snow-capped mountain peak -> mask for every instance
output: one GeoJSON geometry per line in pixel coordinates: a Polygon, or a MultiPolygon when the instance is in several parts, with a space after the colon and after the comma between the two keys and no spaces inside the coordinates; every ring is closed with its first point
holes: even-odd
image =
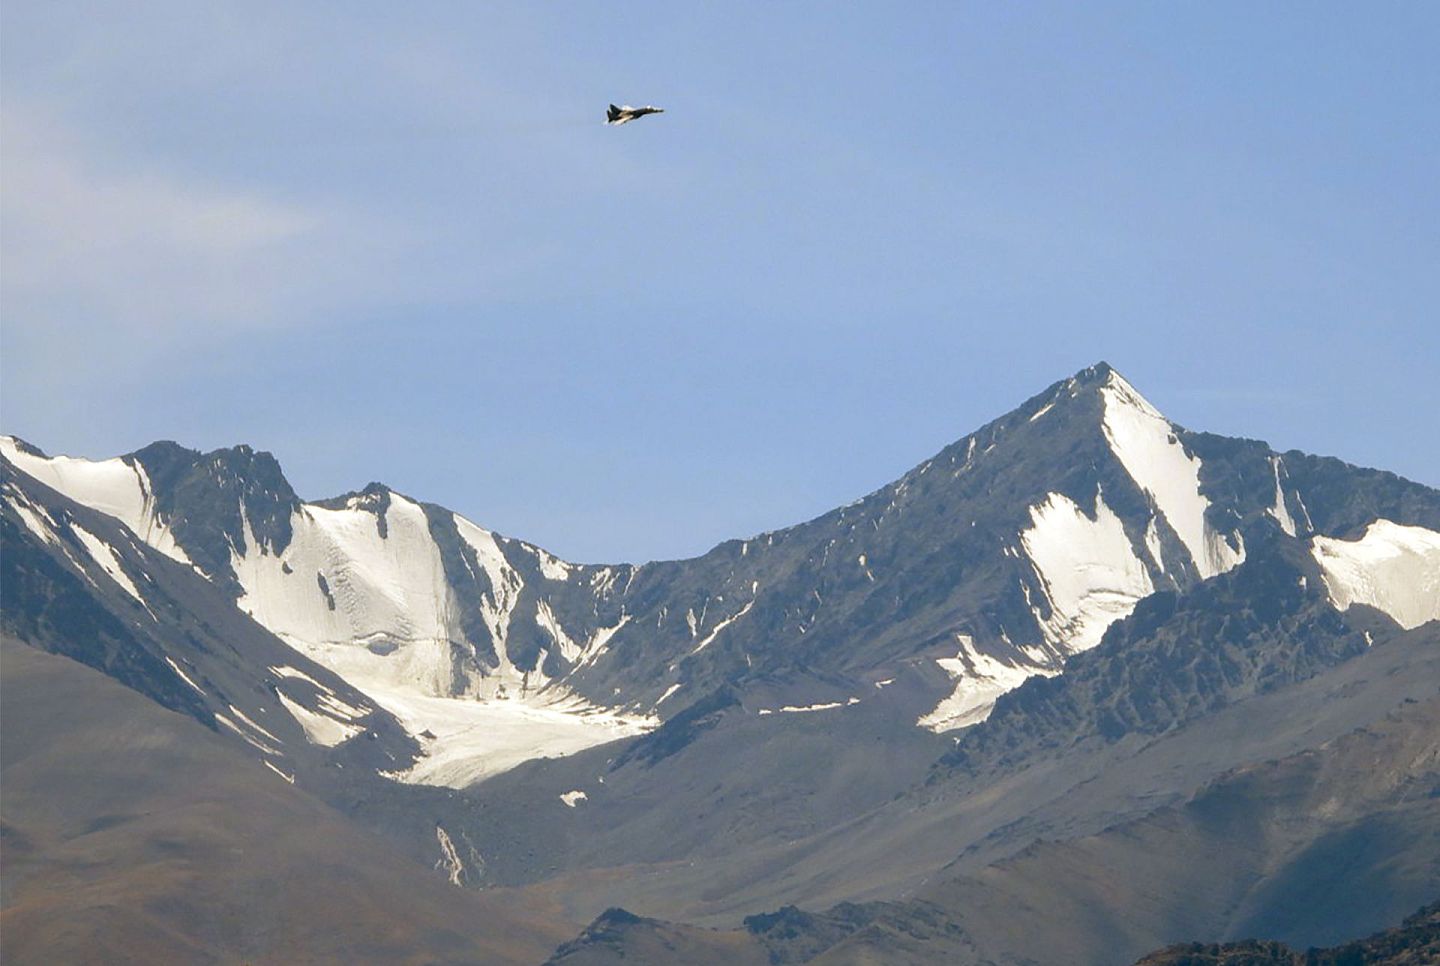
{"type": "Polygon", "coordinates": [[[1235,535],[1221,535],[1206,520],[1211,504],[1201,492],[1201,461],[1187,451],[1176,435],[1176,428],[1113,369],[1100,391],[1104,401],[1104,432],[1113,452],[1135,482],[1150,497],[1159,516],[1163,517],[1184,545],[1197,572],[1204,578],[1229,570],[1244,559],[1243,541],[1235,535]]]}
{"type": "Polygon", "coordinates": [[[81,503],[118,519],[149,544],[174,559],[188,564],[189,560],[160,516],[153,487],[143,465],[132,457],[120,457],[98,461],[62,456],[51,458],[37,448],[13,436],[0,436],[0,453],[18,468],[55,490],[81,503]]]}
{"type": "Polygon", "coordinates": [[[854,695],[910,669],[933,696],[919,723],[941,731],[983,720],[995,698],[1033,674],[1058,674],[1068,656],[1095,646],[1111,625],[1157,591],[1184,591],[1243,562],[1247,542],[1277,531],[1289,538],[1352,538],[1356,510],[1326,505],[1324,480],[1340,470],[1299,454],[1276,454],[1260,443],[1195,434],[1170,422],[1117,372],[1103,362],[1060,382],[939,452],[891,484],[807,523],[718,546],[698,558],[636,565],[577,565],[379,484],[324,501],[300,502],[272,456],[244,446],[203,454],[164,442],[110,461],[51,458],[14,439],[0,440],[0,451],[23,471],[75,500],[115,516],[144,541],[198,570],[291,647],[340,675],[399,717],[432,754],[428,763],[400,773],[411,780],[462,783],[487,772],[485,762],[578,748],[652,727],[723,688],[759,687],[785,707],[831,706],[838,686],[854,695]],[[512,743],[473,744],[487,733],[512,743]]]}

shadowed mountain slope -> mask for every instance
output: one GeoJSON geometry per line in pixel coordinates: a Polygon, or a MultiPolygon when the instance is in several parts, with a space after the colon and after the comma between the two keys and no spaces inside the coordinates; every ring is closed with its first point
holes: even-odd
{"type": "Polygon", "coordinates": [[[1324,949],[1311,948],[1301,953],[1279,942],[1251,940],[1220,944],[1186,943],[1142,957],[1134,966],[1282,966],[1427,966],[1440,961],[1440,904],[1434,904],[1405,919],[1401,926],[1340,946],[1324,949]]]}
{"type": "MultiPolygon", "coordinates": [[[[1316,748],[1266,763],[1245,766],[1210,783],[1183,802],[1091,835],[1062,842],[1038,841],[999,863],[933,881],[907,900],[840,906],[822,915],[791,909],[751,918],[727,940],[761,961],[836,964],[923,964],[1122,963],[1179,938],[1268,936],[1300,946],[1329,945],[1382,928],[1440,892],[1440,683],[1431,670],[1426,700],[1406,699],[1388,715],[1316,748]]],[[[697,963],[726,961],[709,955],[721,942],[712,931],[611,913],[592,942],[589,933],[557,950],[554,963],[664,962],[647,955],[660,932],[697,963]]],[[[1440,647],[1433,631],[1412,633],[1391,647],[1440,647]]]]}
{"type": "Polygon", "coordinates": [[[144,542],[116,518],[70,500],[23,473],[0,456],[0,589],[6,605],[0,612],[0,630],[35,647],[62,654],[105,673],[169,709],[185,714],[212,730],[231,734],[303,784],[339,778],[337,766],[359,771],[400,768],[415,758],[416,745],[391,714],[330,670],[300,655],[234,607],[221,588],[144,542]]]}
{"type": "Polygon", "coordinates": [[[0,733],[4,863],[3,930],[6,963],[284,963],[330,961],[385,963],[525,963],[539,960],[565,932],[471,891],[458,889],[297,789],[220,737],[86,667],[5,639],[0,655],[0,733]]]}
{"type": "Polygon", "coordinates": [[[597,886],[586,875],[573,878],[580,914],[617,904],[646,915],[718,926],[789,903],[814,908],[909,894],[940,875],[987,866],[1042,838],[1069,840],[1178,802],[1231,767],[1315,746],[1380,717],[1407,699],[1422,699],[1440,675],[1440,652],[1426,649],[1426,627],[1407,633],[1386,616],[1363,606],[1338,613],[1328,600],[1313,563],[1296,540],[1279,533],[1239,567],[1180,595],[1155,595],[1057,679],[1034,678],[1001,699],[991,719],[929,745],[904,727],[906,690],[898,682],[857,703],[807,713],[763,714],[773,704],[721,701],[695,721],[683,714],[629,747],[633,755],[600,748],[568,759],[532,763],[479,785],[472,793],[498,814],[520,816],[528,806],[564,813],[530,848],[541,866],[555,871],[615,868],[637,862],[655,863],[645,874],[597,886]],[[586,795],[575,808],[560,807],[559,796],[575,789],[586,795]],[[939,764],[927,771],[927,754],[947,750],[939,764]]]}

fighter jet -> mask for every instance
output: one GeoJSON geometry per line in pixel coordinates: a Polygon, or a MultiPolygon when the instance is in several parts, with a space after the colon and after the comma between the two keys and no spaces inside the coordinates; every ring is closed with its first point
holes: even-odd
{"type": "Polygon", "coordinates": [[[624,124],[646,115],[651,114],[664,113],[663,109],[652,106],[639,107],[623,106],[619,107],[610,103],[607,113],[607,124],[616,126],[624,124]]]}

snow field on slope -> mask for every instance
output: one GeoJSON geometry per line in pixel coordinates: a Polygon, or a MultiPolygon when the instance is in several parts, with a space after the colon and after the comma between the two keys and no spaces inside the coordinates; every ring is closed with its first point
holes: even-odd
{"type": "Polygon", "coordinates": [[[151,488],[142,467],[119,458],[97,461],[62,456],[50,458],[38,456],[22,451],[13,436],[0,436],[0,452],[23,472],[76,502],[117,518],[145,542],[173,559],[189,565],[190,561],[176,543],[168,528],[156,516],[151,488]]]}
{"type": "Polygon", "coordinates": [[[659,725],[658,718],[622,715],[599,709],[574,696],[543,704],[540,700],[439,698],[407,692],[370,692],[370,696],[401,720],[407,731],[418,736],[427,755],[406,771],[386,774],[389,778],[406,783],[461,788],[536,758],[566,756],[606,742],[642,734],[659,725]],[[434,738],[423,736],[427,730],[434,738]]]}
{"type": "Polygon", "coordinates": [[[1432,620],[1440,620],[1440,533],[1421,527],[1400,525],[1380,518],[1370,525],[1363,536],[1353,542],[1318,535],[1312,542],[1312,552],[1321,569],[1330,598],[1337,608],[1344,610],[1357,603],[1370,605],[1387,613],[1403,627],[1410,629],[1432,620]]]}
{"type": "MultiPolygon", "coordinates": [[[[82,576],[93,584],[93,578],[60,537],[55,522],[43,507],[32,503],[19,489],[6,491],[10,504],[26,527],[44,542],[59,548],[81,572],[82,576]]],[[[68,526],[94,562],[98,565],[130,596],[143,606],[154,620],[154,615],[133,581],[125,571],[120,558],[113,547],[74,521],[68,526]]]]}
{"type": "MultiPolygon", "coordinates": [[[[459,788],[507,770],[535,757],[562,757],[616,739],[644,733],[659,725],[659,718],[615,713],[600,709],[558,687],[524,689],[516,682],[507,697],[473,695],[455,697],[427,694],[405,683],[404,660],[413,658],[421,672],[449,650],[448,642],[418,642],[388,655],[379,655],[353,644],[312,645],[298,640],[287,640],[295,649],[329,668],[397,718],[407,732],[418,739],[427,755],[407,771],[388,773],[387,777],[403,782],[459,788]]],[[[289,701],[285,702],[312,742],[328,746],[350,737],[336,739],[336,728],[289,701]]],[[[335,726],[348,727],[338,709],[334,709],[335,726]]]]}
{"type": "Polygon", "coordinates": [[[191,688],[202,696],[206,696],[206,692],[190,678],[177,662],[168,655],[164,655],[164,659],[174,672],[191,688]]]}
{"type": "Polygon", "coordinates": [[[21,520],[22,524],[45,544],[59,545],[60,541],[54,530],[54,523],[43,508],[32,503],[25,494],[17,489],[6,486],[5,495],[21,520]]]}
{"type": "Polygon", "coordinates": [[[1097,490],[1093,520],[1065,495],[1051,492],[1041,504],[1030,508],[1032,526],[1021,533],[1021,543],[1041,578],[1051,606],[1051,615],[1046,619],[1038,608],[1031,607],[1047,638],[1071,654],[1097,645],[1106,629],[1114,620],[1130,615],[1139,600],[1155,590],[1148,572],[1136,553],[1120,521],[1097,490]]]}
{"type": "Polygon", "coordinates": [[[214,713],[215,720],[264,754],[283,757],[283,753],[277,748],[271,746],[260,738],[236,724],[234,720],[220,713],[214,713]]]}
{"type": "Polygon", "coordinates": [[[349,724],[335,718],[313,712],[305,708],[282,692],[277,690],[276,694],[282,704],[301,727],[308,741],[312,744],[324,747],[333,747],[340,744],[359,733],[362,729],[359,725],[349,724]]]}
{"type": "MultiPolygon", "coordinates": [[[[527,684],[527,673],[515,667],[509,660],[507,645],[510,626],[525,581],[506,558],[494,534],[455,514],[454,518],[459,536],[474,552],[491,588],[480,600],[480,615],[490,632],[499,662],[498,668],[478,684],[481,695],[492,696],[500,690],[513,691],[527,684]]],[[[564,628],[547,600],[542,596],[536,599],[535,624],[551,638],[554,650],[569,664],[582,665],[591,663],[607,650],[609,640],[632,618],[623,614],[613,627],[596,627],[587,640],[577,640],[564,628]]],[[[568,579],[577,568],[537,548],[521,544],[525,552],[535,555],[547,580],[568,579]]],[[[614,571],[603,567],[591,577],[592,586],[603,587],[614,581],[614,571]]],[[[547,681],[538,671],[528,673],[528,686],[542,687],[547,681]]]]}
{"type": "Polygon", "coordinates": [[[978,652],[968,635],[956,634],[960,646],[956,657],[936,661],[955,682],[953,691],[930,712],[917,720],[917,725],[938,733],[964,728],[986,720],[999,696],[1017,687],[1030,677],[1037,674],[1052,676],[1059,672],[1038,663],[1027,665],[1009,664],[978,652]]]}
{"type": "MultiPolygon", "coordinates": [[[[1149,573],[1124,529],[1123,523],[1104,501],[1103,491],[1097,489],[1093,520],[1068,496],[1054,492],[1030,509],[1031,526],[1020,534],[1020,543],[1035,568],[1051,610],[1048,616],[1033,601],[1031,608],[1046,640],[1068,654],[1094,648],[1112,622],[1130,615],[1139,601],[1155,590],[1149,573]]],[[[1008,663],[977,651],[968,636],[956,635],[961,647],[955,658],[936,661],[955,682],[953,692],[916,723],[937,733],[967,727],[987,719],[997,698],[1034,675],[1059,673],[1038,651],[1033,662],[1008,663]]],[[[1144,541],[1159,566],[1160,558],[1152,520],[1144,541]]]]}
{"type": "Polygon", "coordinates": [[[1270,459],[1275,482],[1274,506],[1267,510],[1268,515],[1277,521],[1284,532],[1290,536],[1296,536],[1297,530],[1295,523],[1288,509],[1281,483],[1281,458],[1273,455],[1270,459]]]}
{"type": "Polygon", "coordinates": [[[423,510],[417,504],[393,494],[386,515],[387,537],[380,537],[376,515],[353,500],[348,508],[333,510],[306,504],[292,518],[292,541],[279,556],[259,548],[245,520],[246,554],[232,553],[232,565],[244,592],[237,604],[264,626],[345,676],[335,645],[375,658],[366,645],[393,650],[385,660],[367,661],[367,677],[391,677],[394,685],[405,684],[434,695],[452,691],[452,669],[448,647],[436,645],[453,637],[448,613],[450,596],[439,554],[430,534],[423,510]],[[319,583],[323,576],[329,597],[319,583]]]}
{"type": "Polygon", "coordinates": [[[507,561],[494,534],[455,514],[454,518],[459,536],[473,551],[491,589],[482,598],[480,604],[481,617],[490,632],[500,664],[500,680],[519,681],[522,675],[509,662],[506,646],[510,623],[524,583],[522,578],[507,561]]]}
{"type": "Polygon", "coordinates": [[[1170,423],[1119,375],[1113,372],[1101,390],[1104,406],[1104,431],[1112,449],[1136,484],[1151,496],[1156,507],[1186,547],[1201,578],[1209,578],[1232,568],[1244,560],[1243,546],[1237,551],[1207,524],[1205,515],[1210,503],[1200,494],[1200,460],[1185,453],[1170,423]]]}
{"type": "Polygon", "coordinates": [[[149,611],[148,607],[136,586],[124,570],[120,558],[112,546],[77,523],[72,523],[71,528],[95,561],[125,592],[149,611]]]}
{"type": "Polygon", "coordinates": [[[778,713],[783,714],[808,713],[845,708],[860,703],[860,699],[856,697],[851,697],[843,701],[824,702],[810,705],[791,705],[783,706],[777,709],[758,709],[756,713],[760,716],[764,716],[778,713]]]}
{"type": "MultiPolygon", "coordinates": [[[[491,675],[455,679],[451,641],[463,639],[448,582],[422,507],[393,492],[386,513],[387,537],[380,537],[375,514],[354,500],[348,508],[333,510],[307,505],[293,519],[294,538],[283,554],[262,554],[247,532],[247,555],[232,561],[245,593],[239,604],[294,648],[333,671],[396,716],[428,754],[411,769],[389,775],[399,781],[459,788],[537,757],[558,757],[655,728],[658,719],[605,712],[551,685],[542,673],[521,671],[510,662],[504,645],[523,581],[506,560],[492,534],[456,516],[458,534],[474,552],[491,590],[481,600],[481,615],[495,642],[501,665],[491,675]],[[336,607],[332,612],[315,574],[323,574],[336,607]]],[[[359,732],[342,714],[318,715],[287,700],[286,705],[314,743],[331,746],[359,732]]],[[[582,646],[572,640],[546,606],[538,621],[568,660],[603,644],[608,634],[603,628],[582,646]]]]}

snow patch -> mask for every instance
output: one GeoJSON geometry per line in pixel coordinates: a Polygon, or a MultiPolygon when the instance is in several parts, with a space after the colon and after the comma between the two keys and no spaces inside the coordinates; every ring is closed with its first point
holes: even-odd
{"type": "Polygon", "coordinates": [[[297,669],[286,666],[268,666],[271,673],[283,678],[291,678],[309,683],[318,691],[317,702],[325,712],[335,717],[353,721],[357,721],[372,713],[373,709],[364,707],[356,707],[340,699],[332,689],[297,669]]]}
{"type": "Polygon", "coordinates": [[[357,708],[343,701],[329,691],[322,691],[319,695],[317,701],[323,712],[327,713],[334,717],[355,721],[365,717],[372,712],[369,708],[357,708]]]}
{"type": "Polygon", "coordinates": [[[1286,505],[1280,477],[1281,467],[1281,459],[1277,456],[1272,456],[1270,460],[1275,482],[1275,489],[1274,506],[1268,509],[1267,513],[1276,520],[1285,532],[1292,537],[1296,535],[1297,531],[1294,521],[1286,505]]]}
{"type": "Polygon", "coordinates": [[[1404,628],[1411,629],[1432,620],[1440,619],[1440,533],[1416,526],[1405,526],[1379,518],[1369,526],[1363,536],[1353,542],[1318,535],[1312,542],[1312,552],[1321,569],[1330,598],[1337,608],[1344,610],[1357,603],[1370,605],[1385,612],[1404,628]]]}
{"type": "Polygon", "coordinates": [[[536,602],[536,624],[551,637],[565,662],[572,665],[581,654],[582,650],[561,627],[548,602],[542,599],[536,602]]]}
{"type": "Polygon", "coordinates": [[[54,531],[53,522],[49,520],[48,514],[40,507],[30,502],[26,496],[18,490],[7,488],[7,493],[10,497],[12,507],[20,518],[23,524],[44,543],[59,544],[59,540],[54,531]]]}
{"type": "Polygon", "coordinates": [[[153,614],[134,583],[125,572],[120,557],[112,546],[77,523],[71,522],[71,529],[79,539],[96,563],[130,596],[142,605],[154,620],[153,614]]]}
{"type": "Polygon", "coordinates": [[[784,706],[778,709],[761,709],[757,710],[757,715],[768,715],[774,713],[804,713],[831,710],[858,704],[861,700],[857,697],[852,697],[847,700],[815,704],[806,706],[784,706]]]}
{"type": "Polygon", "coordinates": [[[645,733],[661,724],[657,717],[625,715],[594,706],[576,696],[552,692],[527,698],[472,699],[425,696],[408,689],[382,691],[371,688],[366,694],[398,718],[405,729],[420,742],[426,755],[404,772],[386,773],[386,777],[405,783],[462,788],[535,758],[567,756],[600,744],[645,733]]]}
{"type": "Polygon", "coordinates": [[[1148,571],[1135,552],[1121,521],[1104,501],[1102,491],[1097,490],[1093,520],[1065,495],[1051,492],[1043,502],[1030,508],[1032,526],[1021,534],[1021,543],[1040,577],[1051,608],[1048,617],[1035,605],[1031,607],[1046,639],[1071,653],[1096,646],[1110,623],[1131,613],[1139,600],[1154,591],[1148,571]]]}
{"type": "Polygon", "coordinates": [[[449,882],[456,886],[462,886],[463,882],[464,866],[453,843],[448,834],[441,826],[437,825],[436,830],[437,840],[441,850],[441,857],[435,864],[435,869],[446,872],[449,882]]]}
{"type": "Polygon", "coordinates": [[[167,525],[159,519],[149,481],[141,464],[120,458],[97,461],[63,456],[43,457],[23,450],[13,436],[0,436],[0,452],[23,472],[76,502],[118,519],[147,544],[170,557],[187,565],[191,563],[174,539],[167,525]]]}
{"type": "Polygon", "coordinates": [[[268,755],[282,755],[279,750],[266,744],[243,729],[232,720],[224,715],[218,713],[214,714],[215,720],[259,750],[268,755]]]}
{"type": "Polygon", "coordinates": [[[1163,558],[1163,550],[1157,524],[1157,518],[1152,516],[1147,525],[1144,539],[1146,548],[1154,565],[1159,572],[1164,573],[1165,569],[1163,558]]]}
{"type": "Polygon", "coordinates": [[[1009,663],[979,652],[969,636],[957,633],[959,652],[955,658],[937,660],[937,664],[956,682],[951,694],[941,700],[933,710],[917,720],[917,725],[938,733],[964,728],[982,722],[988,718],[999,696],[1017,687],[1033,675],[1054,676],[1058,671],[1040,665],[1009,663]]]}
{"type": "Polygon", "coordinates": [[[753,598],[748,602],[735,614],[718,622],[714,628],[698,643],[690,653],[695,655],[712,643],[725,628],[749,612],[754,605],[755,601],[753,598]]]}
{"type": "Polygon", "coordinates": [[[574,566],[560,559],[539,548],[534,548],[542,575],[549,580],[562,582],[568,579],[574,566]]]}
{"type": "Polygon", "coordinates": [[[1163,515],[1189,552],[1200,576],[1205,579],[1229,570],[1244,560],[1243,545],[1233,549],[1224,537],[1211,529],[1204,518],[1210,503],[1200,494],[1200,460],[1187,454],[1177,438],[1174,427],[1124,379],[1112,372],[1101,390],[1104,406],[1103,429],[1113,451],[1137,485],[1151,496],[1158,511],[1163,515]]]}
{"type": "Polygon", "coordinates": [[[268,666],[268,670],[273,674],[282,677],[293,678],[307,682],[322,692],[327,693],[333,693],[330,689],[305,673],[287,666],[268,666]]]}
{"type": "Polygon", "coordinates": [[[588,800],[585,792],[581,790],[573,790],[562,794],[558,798],[568,807],[575,808],[578,803],[588,800]]]}
{"type": "Polygon", "coordinates": [[[250,718],[243,711],[232,705],[227,706],[231,713],[253,731],[278,744],[283,744],[283,742],[271,733],[250,718]]]}
{"type": "Polygon", "coordinates": [[[167,655],[163,658],[174,672],[190,687],[202,696],[206,696],[206,692],[195,683],[185,672],[177,662],[167,655]]]}
{"type": "Polygon", "coordinates": [[[617,633],[630,621],[631,615],[623,614],[617,624],[608,628],[599,628],[594,632],[585,646],[585,655],[581,663],[582,665],[591,664],[608,650],[609,641],[617,633]]]}
{"type": "Polygon", "coordinates": [[[308,741],[312,744],[324,747],[334,747],[353,737],[364,729],[356,725],[349,724],[309,710],[276,689],[276,695],[287,710],[302,728],[308,741]]]}

